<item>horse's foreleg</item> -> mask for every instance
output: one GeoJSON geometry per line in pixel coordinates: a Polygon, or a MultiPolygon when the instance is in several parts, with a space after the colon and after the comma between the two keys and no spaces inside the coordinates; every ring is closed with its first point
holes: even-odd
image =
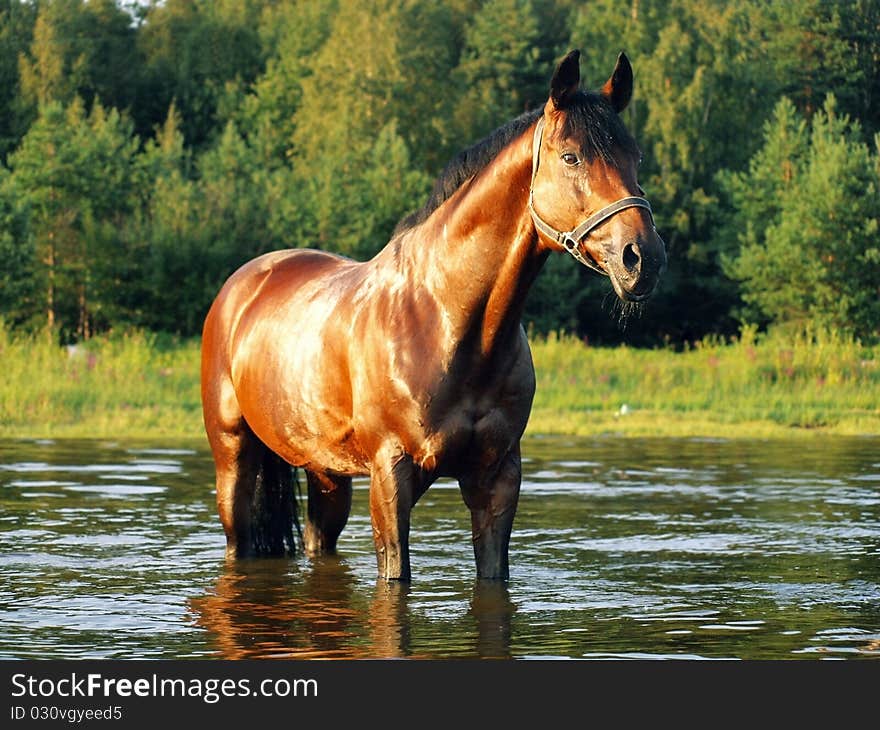
{"type": "Polygon", "coordinates": [[[312,554],[329,553],[335,552],[338,538],[347,521],[350,511],[352,499],[352,478],[342,476],[332,476],[325,473],[307,471],[308,509],[303,539],[306,551],[312,554]]]}
{"type": "Polygon", "coordinates": [[[413,505],[418,470],[410,456],[398,453],[394,455],[377,456],[372,468],[370,490],[370,510],[378,567],[379,577],[388,580],[409,580],[411,576],[409,550],[410,513],[413,505]]]}
{"type": "Polygon", "coordinates": [[[477,473],[459,481],[465,503],[471,511],[472,525],[472,535],[478,578],[507,580],[509,576],[508,547],[521,484],[521,461],[519,444],[511,450],[496,470],[486,473],[477,473]]]}

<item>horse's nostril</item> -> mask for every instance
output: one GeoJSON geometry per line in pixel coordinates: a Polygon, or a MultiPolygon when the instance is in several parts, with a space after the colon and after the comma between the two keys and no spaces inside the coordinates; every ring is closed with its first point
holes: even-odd
{"type": "Polygon", "coordinates": [[[634,243],[628,243],[623,249],[622,262],[625,268],[629,272],[636,272],[640,264],[641,258],[638,248],[634,243]]]}

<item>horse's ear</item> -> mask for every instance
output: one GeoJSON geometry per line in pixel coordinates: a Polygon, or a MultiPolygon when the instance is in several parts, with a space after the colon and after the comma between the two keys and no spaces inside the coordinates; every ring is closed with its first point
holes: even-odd
{"type": "Polygon", "coordinates": [[[633,73],[631,65],[625,53],[621,52],[618,57],[613,73],[603,86],[601,92],[609,101],[617,113],[623,112],[632,97],[633,89],[633,73]]]}
{"type": "Polygon", "coordinates": [[[570,98],[577,92],[580,79],[579,64],[580,50],[571,50],[562,60],[557,67],[551,81],[550,97],[556,110],[562,108],[570,98]]]}

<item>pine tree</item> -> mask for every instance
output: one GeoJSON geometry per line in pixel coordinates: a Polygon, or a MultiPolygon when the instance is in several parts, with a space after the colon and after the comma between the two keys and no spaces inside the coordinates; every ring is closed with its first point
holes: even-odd
{"type": "MultiPolygon", "coordinates": [[[[82,103],[77,97],[66,107],[52,100],[43,105],[39,117],[9,161],[12,173],[5,187],[13,197],[15,209],[25,222],[23,236],[17,243],[31,258],[32,279],[26,286],[33,292],[27,299],[42,310],[45,324],[51,329],[59,328],[64,338],[85,338],[112,320],[119,265],[128,259],[118,231],[131,206],[133,158],[137,147],[130,123],[114,110],[107,112],[97,103],[87,117],[82,103]]],[[[38,311],[31,311],[28,317],[35,318],[38,311]]]]}
{"type": "MultiPolygon", "coordinates": [[[[292,231],[295,245],[323,248],[354,256],[368,255],[386,243],[394,227],[394,221],[421,203],[422,184],[406,185],[407,195],[396,198],[397,214],[374,215],[376,180],[386,161],[374,157],[375,144],[385,130],[394,129],[396,158],[427,163],[442,145],[442,132],[435,123],[442,106],[450,69],[442,60],[447,41],[444,30],[449,14],[438,1],[420,4],[398,0],[374,0],[368,3],[341,3],[326,42],[310,60],[314,72],[302,80],[302,99],[294,120],[292,184],[302,207],[299,228],[292,231]],[[418,58],[428,59],[436,53],[433,63],[415,62],[418,58]],[[435,20],[431,23],[423,22],[427,14],[435,20]],[[375,222],[384,220],[380,231],[375,222]]],[[[402,173],[409,180],[407,172],[385,167],[386,185],[402,173]]]]}
{"type": "Polygon", "coordinates": [[[739,253],[728,261],[727,271],[742,284],[743,298],[749,308],[740,316],[746,321],[761,317],[770,323],[833,328],[872,338],[880,334],[880,242],[880,179],[876,157],[862,141],[859,125],[838,112],[835,98],[830,94],[806,133],[804,122],[797,119],[790,101],[784,99],[778,103],[772,120],[765,126],[765,145],[754,159],[747,174],[729,177],[726,182],[737,211],[734,222],[744,228],[739,253]]]}
{"type": "Polygon", "coordinates": [[[454,119],[457,135],[468,144],[474,142],[513,117],[546,101],[550,66],[544,60],[540,44],[541,36],[539,19],[530,0],[487,0],[475,14],[466,27],[461,61],[454,72],[462,94],[457,101],[454,119]]]}
{"type": "Polygon", "coordinates": [[[272,168],[288,163],[293,153],[292,147],[296,115],[301,103],[303,80],[314,72],[310,57],[321,48],[331,30],[330,23],[338,5],[337,0],[325,0],[306,3],[281,4],[267,7],[261,18],[260,33],[265,48],[270,49],[265,72],[256,79],[250,91],[244,98],[233,119],[248,138],[265,165],[272,168]]]}
{"type": "MultiPolygon", "coordinates": [[[[69,36],[60,28],[59,15],[66,17],[64,13],[58,13],[56,4],[41,5],[35,22],[32,45],[27,54],[22,53],[19,58],[19,70],[21,89],[23,98],[35,106],[41,107],[53,102],[67,103],[71,101],[82,77],[86,59],[81,55],[74,58],[69,36]]],[[[72,5],[68,1],[66,9],[68,18],[72,5]]]]}
{"type": "Polygon", "coordinates": [[[18,143],[32,120],[32,114],[22,99],[19,74],[20,59],[31,46],[37,8],[31,4],[13,2],[0,9],[0,161],[5,161],[7,155],[18,143]]]}
{"type": "Polygon", "coordinates": [[[137,46],[144,65],[140,91],[142,101],[137,114],[138,128],[144,133],[163,120],[170,105],[174,101],[181,115],[182,129],[188,145],[202,150],[222,128],[230,111],[227,107],[241,96],[240,87],[251,83],[263,71],[264,57],[258,32],[261,3],[254,0],[169,0],[151,4],[137,35],[137,46]]]}
{"type": "Polygon", "coordinates": [[[0,259],[4,263],[0,267],[0,317],[8,324],[15,326],[25,326],[32,329],[45,323],[40,311],[41,292],[37,291],[35,284],[36,276],[35,268],[36,260],[33,242],[27,235],[25,210],[21,204],[19,192],[12,183],[12,176],[5,167],[0,166],[0,259]]]}

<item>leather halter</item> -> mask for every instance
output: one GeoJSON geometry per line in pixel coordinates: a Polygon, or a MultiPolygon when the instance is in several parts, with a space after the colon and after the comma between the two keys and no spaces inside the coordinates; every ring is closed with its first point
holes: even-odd
{"type": "Polygon", "coordinates": [[[533,138],[533,149],[532,172],[528,205],[531,216],[537,229],[560,245],[580,263],[601,274],[608,275],[598,264],[583,255],[579,249],[580,241],[604,222],[622,210],[633,207],[640,207],[648,210],[653,222],[653,215],[649,201],[641,197],[624,197],[604,207],[589,217],[571,231],[565,232],[557,230],[540,218],[533,205],[533,187],[539,164],[540,152],[544,126],[544,117],[538,119],[533,138]]]}

